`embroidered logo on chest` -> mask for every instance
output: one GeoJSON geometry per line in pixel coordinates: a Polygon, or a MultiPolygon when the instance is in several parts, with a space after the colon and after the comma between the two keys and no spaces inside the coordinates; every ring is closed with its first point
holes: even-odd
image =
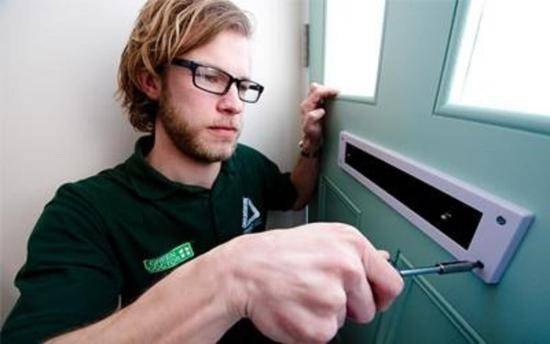
{"type": "Polygon", "coordinates": [[[243,197],[243,210],[242,225],[243,233],[247,234],[251,232],[261,221],[260,217],[260,213],[249,198],[243,197]]]}
{"type": "Polygon", "coordinates": [[[156,258],[149,259],[143,260],[144,268],[150,273],[155,273],[164,271],[172,268],[190,259],[194,256],[194,252],[191,243],[187,242],[172,249],[168,252],[163,255],[156,258]]]}

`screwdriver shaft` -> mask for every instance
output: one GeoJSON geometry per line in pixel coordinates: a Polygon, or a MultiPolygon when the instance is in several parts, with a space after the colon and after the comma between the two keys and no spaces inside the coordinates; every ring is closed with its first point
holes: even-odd
{"type": "Polygon", "coordinates": [[[455,261],[451,262],[446,262],[437,264],[433,266],[410,269],[399,270],[399,272],[402,277],[406,277],[413,276],[429,274],[447,274],[452,273],[467,272],[477,268],[483,268],[483,264],[479,261],[474,262],[466,261],[455,261]]]}

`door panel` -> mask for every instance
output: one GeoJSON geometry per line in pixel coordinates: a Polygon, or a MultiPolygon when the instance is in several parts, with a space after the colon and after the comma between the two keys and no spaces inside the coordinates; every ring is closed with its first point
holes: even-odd
{"type": "MultiPolygon", "coordinates": [[[[515,129],[463,119],[440,116],[434,113],[455,20],[458,0],[388,0],[387,5],[377,94],[374,104],[342,96],[327,104],[326,129],[318,199],[310,205],[310,220],[340,221],[356,225],[376,246],[394,252],[400,250],[406,257],[399,264],[418,266],[452,260],[452,256],[377,197],[337,166],[339,134],[344,130],[434,168],[504,199],[511,201],[533,212],[536,218],[499,284],[488,285],[470,273],[442,276],[428,276],[408,281],[407,288],[392,308],[369,325],[348,325],[342,333],[345,342],[381,342],[388,343],[437,342],[542,343],[549,342],[550,276],[547,271],[550,261],[547,248],[550,244],[550,135],[515,129]]],[[[312,0],[310,4],[311,52],[310,74],[312,81],[323,82],[324,1],[312,0]]],[[[360,33],[356,37],[348,37],[351,54],[361,38],[360,33]]]]}
{"type": "Polygon", "coordinates": [[[379,335],[385,338],[384,343],[477,343],[482,341],[476,339],[480,337],[474,332],[468,332],[458,325],[463,323],[462,319],[453,317],[453,309],[449,307],[446,303],[443,303],[434,296],[432,289],[427,289],[426,285],[413,282],[408,285],[400,312],[392,319],[395,323],[388,325],[390,330],[386,333],[379,333],[379,335]]]}
{"type": "Polygon", "coordinates": [[[324,177],[321,182],[320,187],[321,196],[320,197],[320,208],[324,218],[328,221],[339,222],[349,224],[358,227],[361,225],[361,211],[328,177],[324,177]]]}

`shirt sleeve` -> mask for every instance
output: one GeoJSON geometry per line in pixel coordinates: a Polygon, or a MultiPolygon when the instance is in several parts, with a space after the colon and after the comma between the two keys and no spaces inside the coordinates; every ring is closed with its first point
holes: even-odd
{"type": "Polygon", "coordinates": [[[86,201],[72,183],[60,188],[53,200],[47,204],[29,239],[27,261],[16,277],[15,284],[21,295],[3,327],[0,342],[11,343],[30,343],[41,342],[50,338],[95,322],[115,311],[118,306],[121,283],[120,271],[103,232],[100,219],[94,211],[93,205],[86,201]]]}
{"type": "Polygon", "coordinates": [[[263,156],[264,176],[265,176],[264,183],[264,187],[266,198],[267,206],[269,210],[274,210],[285,211],[291,209],[297,198],[297,192],[290,178],[290,172],[282,173],[276,164],[267,158],[263,156]]]}

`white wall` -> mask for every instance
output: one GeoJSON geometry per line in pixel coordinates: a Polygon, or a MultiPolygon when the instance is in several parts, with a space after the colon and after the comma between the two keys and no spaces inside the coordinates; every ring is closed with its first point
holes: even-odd
{"type": "MultiPolygon", "coordinates": [[[[19,292],[13,287],[13,278],[25,259],[27,238],[43,208],[61,183],[81,179],[124,160],[132,152],[134,139],[139,136],[130,127],[113,97],[116,87],[116,72],[119,56],[143,0],[2,0],[0,4],[0,91],[1,130],[0,147],[0,203],[1,323],[15,302],[19,292]]],[[[297,0],[237,0],[237,4],[255,14],[257,24],[254,59],[254,77],[267,87],[261,103],[248,107],[245,119],[245,129],[241,141],[260,149],[286,170],[292,167],[297,151],[295,145],[299,138],[298,108],[302,93],[303,71],[300,67],[300,53],[302,2],[297,0]]],[[[279,213],[273,225],[287,225],[301,221],[302,213],[292,215],[279,213]]]]}

